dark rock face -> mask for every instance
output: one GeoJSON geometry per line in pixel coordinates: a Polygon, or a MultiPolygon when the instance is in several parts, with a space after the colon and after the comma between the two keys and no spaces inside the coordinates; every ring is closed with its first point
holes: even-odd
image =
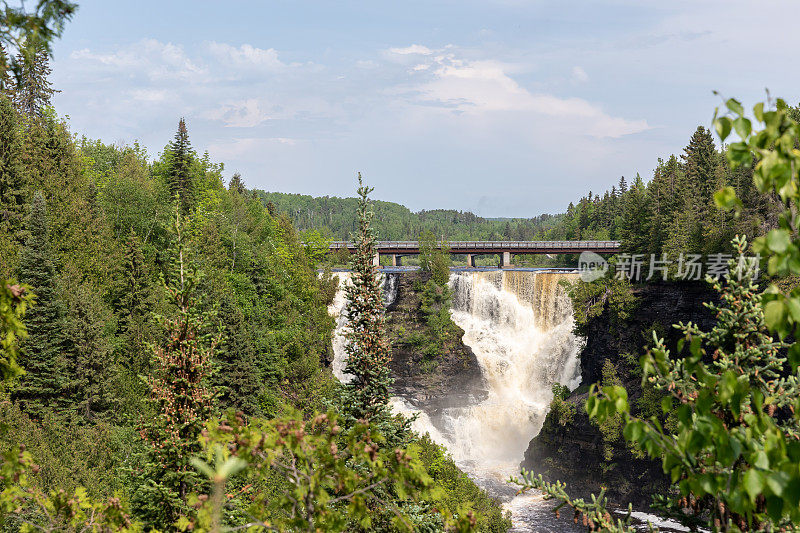
{"type": "Polygon", "coordinates": [[[665,492],[670,484],[661,469],[660,462],[634,456],[620,434],[614,441],[605,440],[601,431],[589,418],[584,409],[589,384],[602,381],[602,370],[606,358],[614,364],[619,381],[628,389],[630,405],[641,409],[643,394],[637,361],[645,346],[652,344],[652,330],[664,337],[673,355],[680,333],[671,324],[693,321],[706,331],[714,326],[714,318],[702,302],[717,301],[717,294],[703,283],[649,284],[633,289],[638,302],[636,310],[625,324],[612,325],[605,312],[588,323],[586,344],[581,354],[582,385],[565,400],[575,406],[575,413],[572,421],[562,426],[552,413],[548,416],[540,433],[530,443],[521,466],[553,481],[557,479],[567,483],[570,495],[586,497],[606,487],[609,500],[618,504],[632,503],[640,509],[650,505],[651,495],[665,492]],[[635,357],[624,357],[626,353],[635,357]]]}
{"type": "Polygon", "coordinates": [[[387,327],[392,343],[393,356],[390,366],[394,380],[391,394],[402,396],[416,407],[435,417],[441,408],[464,406],[479,402],[486,397],[487,393],[479,364],[472,350],[461,341],[463,330],[458,329],[457,340],[448,344],[447,349],[433,360],[422,354],[418,346],[408,341],[416,335],[424,334],[427,326],[420,310],[421,297],[417,289],[429,279],[429,275],[419,272],[407,272],[398,275],[395,287],[394,301],[388,306],[386,315],[387,327]]]}
{"type": "Polygon", "coordinates": [[[664,336],[668,347],[673,348],[681,334],[671,324],[693,321],[706,331],[714,326],[714,319],[702,303],[718,300],[717,293],[704,283],[697,283],[671,283],[649,284],[633,288],[633,292],[639,302],[637,308],[628,324],[621,328],[612,326],[602,315],[588,324],[588,333],[585,346],[580,356],[582,384],[590,384],[600,381],[602,368],[605,358],[612,358],[622,353],[628,352],[636,355],[637,360],[646,345],[652,344],[652,337],[644,337],[643,332],[650,331],[655,326],[660,336],[664,336]]]}

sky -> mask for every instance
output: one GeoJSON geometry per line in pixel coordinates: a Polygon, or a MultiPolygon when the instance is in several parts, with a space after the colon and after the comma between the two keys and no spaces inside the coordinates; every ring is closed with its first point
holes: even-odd
{"type": "Polygon", "coordinates": [[[444,208],[471,211],[486,217],[526,217],[559,212],[588,192],[602,193],[624,176],[650,178],[659,159],[681,151],[698,125],[709,126],[722,97],[735,97],[749,106],[766,98],[765,88],[792,103],[800,102],[800,71],[797,67],[799,3],[794,0],[589,1],[487,0],[323,1],[283,0],[139,0],[135,1],[79,0],[79,11],[54,47],[53,76],[56,111],[68,116],[73,132],[110,143],[141,143],[154,158],[174,136],[179,118],[185,117],[193,148],[224,164],[226,178],[239,171],[249,188],[325,196],[354,196],[358,171],[374,189],[373,198],[401,203],[414,210],[444,208]]]}

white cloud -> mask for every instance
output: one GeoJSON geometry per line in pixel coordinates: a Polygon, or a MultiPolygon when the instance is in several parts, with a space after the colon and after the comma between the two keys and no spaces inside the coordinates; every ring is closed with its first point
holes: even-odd
{"type": "Polygon", "coordinates": [[[277,51],[273,48],[265,49],[255,47],[249,44],[243,44],[239,48],[228,44],[211,41],[206,45],[212,56],[221,61],[236,66],[258,67],[268,69],[280,69],[287,65],[279,60],[277,51]]]}
{"type": "Polygon", "coordinates": [[[159,103],[165,101],[167,98],[167,91],[158,89],[134,89],[129,92],[132,98],[137,101],[148,103],[159,103]]]}
{"type": "MultiPolygon", "coordinates": [[[[502,112],[519,112],[571,121],[568,125],[577,132],[582,132],[595,137],[609,137],[614,138],[647,130],[649,126],[645,120],[631,120],[606,114],[599,106],[581,98],[561,97],[549,94],[533,93],[523,87],[507,73],[516,67],[493,60],[471,60],[462,58],[452,52],[433,56],[428,64],[432,73],[419,72],[426,80],[409,88],[406,94],[414,102],[437,106],[449,110],[470,114],[482,114],[502,112]]],[[[415,67],[416,72],[424,70],[415,67]]]]}
{"type": "Polygon", "coordinates": [[[297,139],[282,137],[273,137],[271,138],[241,138],[211,143],[208,147],[209,152],[216,158],[224,159],[233,159],[250,156],[251,157],[257,154],[263,153],[264,150],[276,145],[282,145],[293,146],[297,144],[297,139]]]}
{"type": "Polygon", "coordinates": [[[572,69],[572,79],[580,83],[584,83],[584,82],[588,81],[589,77],[585,70],[579,66],[574,66],[572,69]]]}
{"type": "Polygon", "coordinates": [[[225,123],[226,127],[238,127],[251,128],[259,125],[270,118],[267,113],[261,110],[258,100],[254,98],[250,98],[242,101],[225,104],[204,114],[205,118],[221,121],[225,123]]]}
{"type": "Polygon", "coordinates": [[[138,74],[148,76],[151,80],[188,79],[201,77],[207,72],[206,68],[192,61],[186,54],[181,46],[170,43],[165,43],[152,39],[144,39],[133,45],[119,49],[112,53],[96,53],[86,48],[74,51],[70,55],[71,59],[97,64],[110,70],[123,71],[130,76],[138,74]]]}
{"type": "Polygon", "coordinates": [[[430,55],[434,52],[431,49],[425,46],[417,44],[413,44],[407,47],[397,48],[390,48],[388,52],[399,55],[430,55]]]}

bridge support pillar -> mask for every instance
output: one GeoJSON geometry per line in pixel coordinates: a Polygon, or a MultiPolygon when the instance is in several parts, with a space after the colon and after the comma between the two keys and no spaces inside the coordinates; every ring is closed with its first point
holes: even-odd
{"type": "Polygon", "coordinates": [[[402,263],[401,256],[397,254],[392,254],[392,266],[397,267],[402,266],[402,263]]]}
{"type": "Polygon", "coordinates": [[[380,266],[380,253],[375,253],[375,255],[372,262],[374,266],[380,266]]]}
{"type": "Polygon", "coordinates": [[[466,259],[467,267],[475,268],[475,256],[472,254],[466,254],[466,259]]]}
{"type": "Polygon", "coordinates": [[[513,266],[511,263],[511,252],[509,251],[503,251],[501,257],[501,268],[508,268],[513,266]]]}

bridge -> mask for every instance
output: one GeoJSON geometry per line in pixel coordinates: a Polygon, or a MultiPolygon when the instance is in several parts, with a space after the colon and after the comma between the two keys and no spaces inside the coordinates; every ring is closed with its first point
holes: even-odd
{"type": "MultiPolygon", "coordinates": [[[[512,254],[520,255],[525,254],[578,254],[585,251],[608,254],[618,253],[620,249],[620,241],[455,241],[446,243],[451,254],[466,255],[468,266],[475,266],[475,257],[479,255],[498,254],[501,259],[501,267],[510,267],[512,254]]],[[[416,255],[420,253],[419,241],[377,241],[376,246],[376,255],[374,259],[374,264],[379,265],[380,255],[392,255],[392,266],[400,266],[402,256],[416,255]]],[[[352,253],[356,247],[355,243],[343,241],[336,241],[330,244],[330,251],[334,252],[345,249],[352,253]]]]}

